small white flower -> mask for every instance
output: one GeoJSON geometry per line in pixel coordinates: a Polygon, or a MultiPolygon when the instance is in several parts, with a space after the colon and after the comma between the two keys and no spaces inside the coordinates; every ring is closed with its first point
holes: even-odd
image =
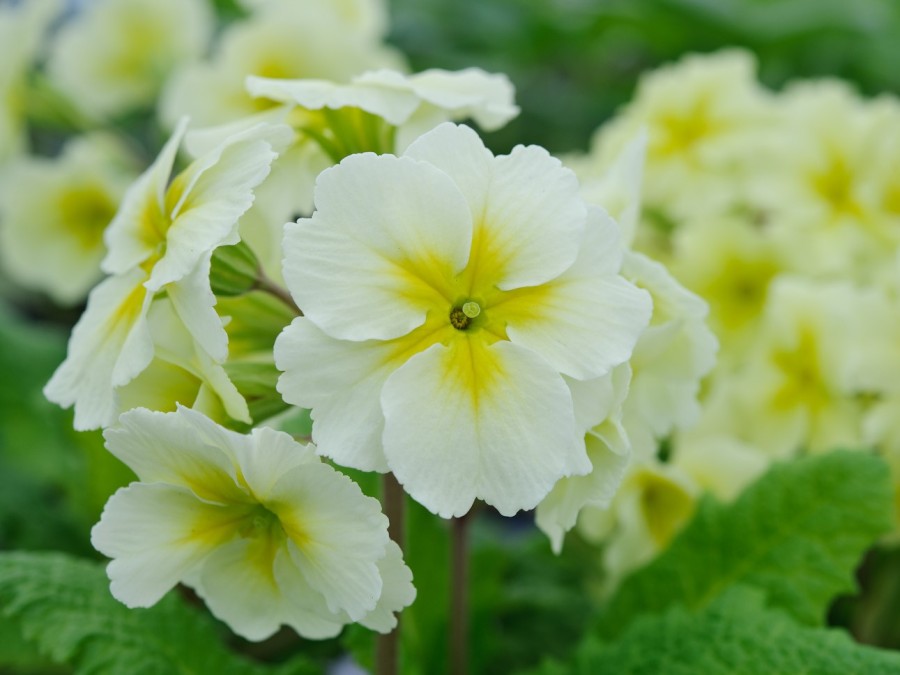
{"type": "Polygon", "coordinates": [[[231,138],[193,162],[169,183],[169,177],[184,127],[183,123],[153,164],[129,190],[106,234],[108,253],[102,264],[112,275],[94,289],[70,339],[67,357],[43,390],[47,398],[63,406],[75,405],[75,428],[88,429],[112,424],[120,409],[116,390],[128,384],[151,364],[155,350],[147,318],[152,302],[166,295],[195,345],[217,363],[225,362],[228,353],[227,336],[214,307],[216,301],[209,285],[210,255],[216,247],[237,242],[238,219],[252,204],[254,187],[267,175],[269,165],[276,155],[276,149],[289,141],[291,132],[285,127],[262,125],[231,138]]]}
{"type": "Polygon", "coordinates": [[[106,251],[103,242],[103,232],[112,219],[129,184],[137,175],[137,167],[125,148],[112,137],[102,134],[94,134],[75,138],[66,145],[61,155],[53,159],[34,156],[23,156],[10,162],[0,190],[0,257],[11,278],[24,286],[45,292],[61,304],[73,304],[83,300],[90,289],[101,278],[100,263],[106,251]]]}
{"type": "Polygon", "coordinates": [[[363,495],[356,484],[319,460],[311,446],[299,445],[289,435],[262,427],[245,436],[224,429],[197,412],[182,408],[173,413],[153,413],[139,408],[121,416],[121,426],[104,432],[108,449],[137,473],[138,481],[112,495],[91,535],[94,547],[113,559],[107,568],[113,596],[132,608],[151,606],[180,581],[197,590],[215,616],[226,622],[235,632],[251,640],[263,640],[286,624],[305,637],[318,639],[335,636],[344,624],[357,621],[386,633],[397,623],[393,614],[411,603],[415,596],[410,572],[387,533],[387,521],[377,501],[363,495]]]}
{"type": "Polygon", "coordinates": [[[403,156],[353,155],[320,176],[316,189],[316,213],[287,227],[285,278],[305,316],[294,321],[276,341],[276,363],[283,372],[278,388],[288,402],[311,408],[318,451],[342,464],[366,470],[392,471],[413,497],[442,517],[465,514],[477,497],[507,514],[534,507],[561,477],[589,472],[583,434],[600,419],[579,426],[566,376],[578,381],[599,378],[627,359],[650,314],[649,297],[618,275],[622,254],[616,225],[601,209],[589,209],[579,197],[576,177],[540,148],[519,146],[508,156],[494,157],[470,128],[445,123],[413,143],[403,156]]]}
{"type": "Polygon", "coordinates": [[[214,17],[207,3],[202,0],[95,0],[89,3],[81,3],[82,9],[62,29],[54,42],[48,65],[50,79],[84,112],[102,119],[122,114],[138,107],[152,105],[167,78],[176,66],[199,58],[206,52],[214,27],[214,17]]]}

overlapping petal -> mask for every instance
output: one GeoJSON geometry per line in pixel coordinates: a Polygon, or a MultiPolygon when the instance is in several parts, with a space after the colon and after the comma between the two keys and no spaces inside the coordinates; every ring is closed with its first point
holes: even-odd
{"type": "Polygon", "coordinates": [[[320,174],[316,189],[317,212],[311,217],[286,226],[285,257],[291,261],[285,268],[285,278],[299,307],[329,336],[348,340],[389,339],[404,335],[423,323],[429,307],[452,292],[446,281],[462,270],[468,260],[472,228],[467,204],[448,176],[427,164],[403,158],[366,154],[348,157],[338,167],[320,174]]]}
{"type": "Polygon", "coordinates": [[[313,438],[321,452],[344,465],[362,470],[386,472],[388,468],[381,447],[381,437],[384,423],[379,398],[384,383],[393,370],[390,354],[396,349],[389,343],[377,341],[348,342],[329,337],[307,318],[298,318],[279,335],[275,345],[276,366],[283,371],[278,383],[278,390],[288,403],[311,409],[314,422],[313,438]]]}

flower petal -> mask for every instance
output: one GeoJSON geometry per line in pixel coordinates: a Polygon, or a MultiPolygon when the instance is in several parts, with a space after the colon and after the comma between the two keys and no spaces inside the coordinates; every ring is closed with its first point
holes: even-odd
{"type": "Polygon", "coordinates": [[[283,601],[274,573],[274,556],[277,550],[266,537],[236,539],[215,550],[204,563],[196,590],[206,603],[212,614],[226,623],[236,633],[247,639],[258,641],[270,637],[281,625],[279,607],[283,601]]]}
{"type": "Polygon", "coordinates": [[[585,441],[588,456],[593,468],[589,474],[562,478],[538,506],[535,514],[537,526],[550,538],[553,551],[558,554],[561,550],[564,536],[575,525],[579,513],[584,506],[591,505],[605,508],[609,506],[618,488],[621,484],[630,461],[630,453],[622,454],[611,449],[599,438],[592,434],[587,434],[585,441]]]}
{"type": "Polygon", "coordinates": [[[413,577],[411,570],[404,564],[401,548],[393,541],[389,541],[384,556],[378,563],[378,567],[383,583],[382,593],[375,608],[359,622],[369,629],[382,633],[388,633],[397,626],[397,619],[395,613],[412,604],[416,596],[416,590],[412,583],[413,577]]]}
{"type": "Polygon", "coordinates": [[[210,254],[217,246],[238,243],[237,222],[253,203],[254,197],[253,189],[265,179],[279,150],[286,146],[293,135],[288,126],[261,124],[229,137],[221,146],[196,160],[174,179],[165,197],[171,224],[165,233],[166,245],[164,256],[154,266],[148,286],[152,290],[158,290],[168,283],[179,280],[189,273],[205,255],[210,254]]]}
{"type": "Polygon", "coordinates": [[[166,286],[166,292],[176,312],[186,328],[200,346],[214,361],[221,363],[225,361],[228,355],[228,337],[221,320],[215,310],[216,299],[210,287],[209,275],[211,263],[211,255],[205,255],[193,270],[178,281],[166,286]]]}
{"type": "Polygon", "coordinates": [[[346,340],[389,339],[404,335],[423,323],[427,312],[436,300],[453,303],[450,281],[468,261],[472,230],[467,204],[448,176],[422,162],[384,155],[363,154],[347,157],[341,164],[322,173],[317,180],[315,199],[318,211],[310,218],[285,226],[285,279],[303,313],[330,336],[346,340]]]}
{"type": "Polygon", "coordinates": [[[587,207],[580,197],[576,176],[542,148],[535,146],[516,146],[510,155],[491,158],[475,132],[464,126],[443,124],[418,139],[406,150],[405,155],[426,161],[447,173],[459,186],[472,210],[474,224],[472,259],[476,268],[471,281],[473,288],[497,287],[504,290],[541,284],[559,275],[574,262],[582,239],[587,207]]]}
{"type": "Polygon", "coordinates": [[[127,384],[151,363],[154,351],[147,315],[152,298],[143,285],[146,275],[138,268],[123,275],[110,277],[99,284],[90,294],[86,310],[74,328],[69,341],[67,357],[44,388],[44,394],[50,400],[64,407],[75,406],[74,428],[78,430],[94,429],[112,424],[118,412],[115,388],[127,384]]]}
{"type": "Polygon", "coordinates": [[[323,463],[309,463],[291,470],[275,484],[269,494],[266,506],[277,514],[289,539],[288,547],[292,558],[311,587],[322,594],[331,612],[345,611],[352,620],[357,621],[374,609],[382,591],[382,582],[376,563],[383,557],[388,540],[387,519],[382,513],[378,501],[365,496],[353,481],[323,463]]]}
{"type": "Polygon", "coordinates": [[[280,334],[275,344],[276,366],[284,372],[279,379],[277,388],[286,402],[312,409],[313,437],[319,454],[332,458],[342,465],[366,471],[387,472],[387,466],[381,446],[381,438],[384,422],[379,400],[382,387],[393,368],[388,359],[392,349],[389,344],[373,341],[354,342],[332,339],[306,318],[298,318],[280,334]]]}
{"type": "Polygon", "coordinates": [[[504,340],[489,346],[477,337],[457,339],[448,346],[437,344],[413,357],[386,381],[381,399],[386,421],[383,441],[388,464],[410,495],[440,517],[462,516],[478,497],[508,516],[535,506],[562,476],[588,472],[590,465],[578,443],[571,395],[561,376],[536,354],[504,340]]]}
{"type": "Polygon", "coordinates": [[[510,340],[538,353],[562,373],[577,379],[588,379],[603,375],[613,367],[628,360],[640,335],[650,320],[652,305],[650,295],[616,274],[621,254],[616,224],[599,210],[592,210],[592,217],[581,252],[573,265],[560,276],[541,286],[516,290],[503,295],[499,305],[490,307],[493,316],[505,322],[510,340]]]}
{"type": "Polygon", "coordinates": [[[117,491],[107,502],[100,520],[92,529],[91,542],[97,550],[113,559],[107,568],[113,596],[130,607],[147,607],[156,603],[165,593],[191,573],[204,558],[232,534],[229,528],[234,519],[234,510],[204,503],[186,489],[171,485],[135,483],[117,491]]]}
{"type": "Polygon", "coordinates": [[[151,256],[165,239],[164,228],[168,226],[168,216],[165,212],[165,193],[180,145],[188,127],[188,119],[183,117],[153,163],[138,179],[126,193],[118,212],[104,233],[104,239],[108,252],[101,265],[103,271],[112,274],[122,274],[132,269],[151,256]]]}
{"type": "Polygon", "coordinates": [[[260,427],[252,431],[249,444],[236,448],[236,455],[244,478],[248,486],[260,501],[267,499],[274,486],[288,471],[299,466],[319,462],[312,444],[301,444],[294,440],[289,434],[265,427],[260,427]]]}
{"type": "Polygon", "coordinates": [[[176,413],[162,413],[139,408],[122,414],[119,427],[108,429],[104,432],[107,448],[134,471],[143,483],[161,482],[186,488],[202,500],[223,504],[249,501],[249,495],[238,486],[236,470],[232,458],[221,449],[221,443],[211,443],[198,432],[197,425],[216,427],[215,423],[199,413],[181,407],[176,413]]]}

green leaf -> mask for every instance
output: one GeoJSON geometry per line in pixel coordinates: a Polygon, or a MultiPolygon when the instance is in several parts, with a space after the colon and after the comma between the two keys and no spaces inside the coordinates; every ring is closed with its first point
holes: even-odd
{"type": "Polygon", "coordinates": [[[88,531],[111,493],[134,477],[131,471],[104,449],[100,432],[79,433],[72,430],[72,411],[64,411],[44,398],[41,390],[65,355],[66,334],[63,330],[27,322],[0,301],[0,401],[0,547],[61,548],[78,553],[87,550],[88,531]]]}
{"type": "Polygon", "coordinates": [[[598,618],[598,635],[611,637],[622,631],[639,613],[658,612],[677,603],[695,611],[704,608],[735,584],[751,585],[765,592],[769,603],[807,624],[821,623],[829,603],[836,595],[856,589],[851,572],[868,546],[892,526],[892,489],[887,465],[881,459],[867,453],[842,451],[777,465],[745,491],[735,503],[726,506],[705,499],[691,523],[660,557],[628,578],[598,618]]]}
{"type": "Polygon", "coordinates": [[[642,617],[634,622],[616,642],[610,644],[588,641],[581,649],[571,665],[548,664],[540,671],[541,675],[697,675],[770,675],[775,674],[808,675],[874,675],[900,672],[900,654],[858,645],[844,631],[801,626],[781,612],[765,608],[764,593],[754,588],[733,587],[700,613],[694,614],[681,607],[674,607],[660,615],[642,617]]]}
{"type": "MultiPolygon", "coordinates": [[[[114,600],[108,591],[108,581],[101,565],[55,553],[16,553],[0,553],[0,613],[17,625],[23,637],[54,661],[74,665],[76,674],[107,675],[209,675],[260,675],[274,671],[244,660],[226,649],[217,625],[207,616],[188,606],[172,592],[152,608],[131,610],[114,600]]],[[[293,661],[274,672],[285,673],[315,673],[316,669],[299,661],[293,661]]]]}

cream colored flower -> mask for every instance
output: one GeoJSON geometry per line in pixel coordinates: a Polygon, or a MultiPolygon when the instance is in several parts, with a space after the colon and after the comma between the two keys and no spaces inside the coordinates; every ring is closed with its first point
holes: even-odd
{"type": "Polygon", "coordinates": [[[24,116],[26,79],[29,69],[33,67],[42,47],[47,27],[61,10],[60,0],[30,0],[22,3],[0,5],[0,165],[26,148],[27,144],[24,131],[24,116]]]}
{"type": "Polygon", "coordinates": [[[640,457],[656,456],[659,442],[674,430],[688,428],[700,414],[699,398],[701,381],[715,366],[718,341],[706,323],[708,307],[703,300],[680,285],[662,265],[638,253],[626,252],[621,273],[638,287],[647,290],[653,299],[653,312],[650,325],[640,338],[629,363],[633,372],[629,394],[624,403],[624,424],[636,455],[640,457]]]}
{"type": "Polygon", "coordinates": [[[748,215],[732,214],[709,218],[703,222],[693,223],[677,232],[673,238],[674,248],[669,267],[678,280],[708,303],[710,310],[709,323],[719,338],[722,347],[720,359],[730,366],[741,362],[757,339],[757,334],[772,281],[793,267],[790,259],[797,253],[784,250],[783,244],[770,230],[752,222],[748,215]]]}
{"type": "Polygon", "coordinates": [[[314,216],[286,226],[285,279],[305,317],[296,320],[275,342],[276,363],[284,372],[278,387],[288,402],[312,409],[318,451],[349,467],[393,472],[413,497],[443,517],[465,514],[478,497],[507,515],[535,506],[562,476],[586,473],[591,468],[583,446],[584,433],[601,419],[579,426],[565,376],[577,380],[594,380],[627,360],[651,313],[648,297],[618,275],[622,254],[616,225],[600,209],[589,209],[579,197],[577,181],[541,148],[519,146],[508,156],[494,157],[470,128],[445,123],[414,142],[403,156],[353,155],[318,178],[314,216]]]}
{"type": "Polygon", "coordinates": [[[254,187],[266,176],[277,149],[288,142],[291,133],[286,127],[258,126],[232,138],[197,160],[168,182],[184,128],[182,124],[149,169],[132,185],[106,233],[108,253],[102,264],[111,275],[91,292],[86,310],[72,332],[66,358],[43,390],[47,398],[65,407],[75,405],[75,428],[88,429],[112,424],[121,408],[118,392],[151,365],[156,350],[147,318],[153,302],[167,297],[196,347],[218,364],[228,357],[227,335],[215,310],[209,275],[212,252],[220,245],[237,243],[238,219],[252,204],[254,187]]]}
{"type": "Polygon", "coordinates": [[[886,249],[892,249],[897,241],[879,228],[879,215],[883,211],[875,199],[883,154],[891,142],[891,134],[858,96],[843,82],[823,80],[797,83],[788,88],[778,99],[779,121],[769,132],[773,139],[760,154],[766,168],[759,173],[767,179],[758,185],[755,201],[773,223],[784,251],[795,252],[795,266],[806,274],[865,280],[879,264],[884,264],[886,249]]]}
{"type": "Polygon", "coordinates": [[[166,88],[160,104],[160,117],[166,125],[173,126],[182,115],[189,115],[196,126],[206,127],[235,121],[272,108],[272,101],[256,100],[247,93],[244,87],[247,75],[281,78],[321,78],[344,82],[368,68],[396,65],[400,59],[365,30],[346,23],[336,2],[268,2],[247,20],[234,23],[225,30],[215,48],[210,60],[186,66],[177,73],[166,88]]]}
{"type": "Polygon", "coordinates": [[[248,640],[262,640],[286,624],[305,637],[317,639],[335,636],[346,623],[357,621],[386,633],[397,623],[393,614],[411,603],[415,596],[411,574],[387,534],[387,522],[376,499],[365,497],[354,482],[318,460],[312,447],[300,445],[286,434],[262,427],[245,436],[222,428],[198,413],[181,407],[177,412],[165,414],[138,409],[122,415],[119,427],[104,432],[108,449],[137,473],[138,481],[112,495],[91,535],[94,547],[113,559],[107,568],[113,596],[132,608],[151,606],[180,581],[192,587],[206,602],[211,612],[248,640]]]}
{"type": "Polygon", "coordinates": [[[106,251],[103,242],[103,233],[117,211],[119,203],[129,184],[137,175],[137,167],[125,148],[110,136],[96,134],[77,138],[68,143],[59,157],[52,159],[33,156],[24,156],[9,163],[8,173],[0,189],[0,257],[11,278],[24,286],[45,292],[62,305],[80,302],[100,277],[100,262],[106,251]]]}
{"type": "Polygon", "coordinates": [[[190,334],[167,297],[161,297],[154,300],[148,311],[147,320],[148,328],[153,344],[153,359],[139,375],[116,391],[117,410],[123,412],[140,407],[155,411],[169,412],[175,410],[178,404],[201,411],[209,418],[224,423],[230,420],[250,423],[251,419],[247,403],[229,378],[223,366],[212,359],[190,334]]]}
{"type": "Polygon", "coordinates": [[[868,352],[877,347],[880,338],[870,332],[870,326],[879,324],[873,317],[882,303],[870,293],[843,284],[784,278],[773,285],[754,348],[746,357],[740,368],[716,378],[709,396],[729,421],[733,434],[773,457],[789,456],[803,450],[818,452],[861,445],[864,403],[860,396],[866,389],[860,379],[862,364],[868,352]]]}
{"type": "MultiPolygon", "coordinates": [[[[329,11],[334,12],[349,29],[377,39],[383,38],[386,34],[389,26],[388,6],[386,0],[305,0],[305,5],[321,5],[329,11]]],[[[249,9],[255,10],[280,3],[285,4],[295,3],[295,0],[238,0],[241,5],[249,9]]]]}
{"type": "Polygon", "coordinates": [[[604,542],[603,562],[606,575],[605,584],[608,590],[614,588],[629,572],[653,559],[659,552],[665,549],[690,520],[693,515],[700,492],[699,486],[680,468],[672,464],[662,463],[652,458],[635,461],[631,466],[610,507],[606,508],[588,507],[580,513],[577,530],[589,541],[596,543],[604,542]]]}
{"type": "Polygon", "coordinates": [[[48,72],[52,82],[79,108],[90,115],[102,119],[124,114],[136,108],[152,106],[167,79],[176,67],[199,58],[206,52],[214,26],[214,17],[207,2],[203,0],[94,0],[83,7],[61,30],[54,42],[48,63],[48,72]]]}
{"type": "Polygon", "coordinates": [[[599,129],[592,143],[592,152],[601,166],[608,166],[640,129],[645,128],[648,134],[647,156],[645,165],[644,200],[648,208],[661,210],[675,218],[705,212],[729,203],[739,190],[747,156],[757,149],[771,118],[769,98],[756,81],[754,58],[748,51],[727,50],[709,55],[688,55],[677,63],[660,68],[642,77],[634,98],[616,118],[599,129]]]}

